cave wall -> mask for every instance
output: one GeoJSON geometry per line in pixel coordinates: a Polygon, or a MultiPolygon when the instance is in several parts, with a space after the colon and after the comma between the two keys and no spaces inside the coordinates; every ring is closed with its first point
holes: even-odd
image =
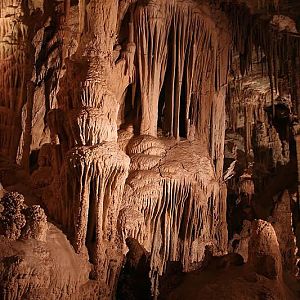
{"type": "MultiPolygon", "coordinates": [[[[297,133],[299,70],[299,42],[296,28],[289,23],[281,30],[282,18],[260,18],[259,14],[279,11],[279,1],[165,1],[94,0],[36,1],[20,1],[3,0],[0,4],[0,48],[2,77],[0,85],[0,153],[3,159],[23,167],[26,171],[35,202],[43,207],[50,221],[60,226],[74,250],[74,257],[84,257],[90,268],[89,278],[84,274],[80,283],[82,291],[109,298],[113,297],[128,248],[128,239],[133,239],[146,254],[151,294],[156,297],[159,293],[159,280],[166,271],[169,262],[179,262],[185,273],[202,267],[208,248],[212,256],[226,255],[237,238],[234,234],[240,234],[245,220],[269,219],[286,189],[294,201],[292,206],[293,230],[298,226],[297,192],[295,186],[297,175],[296,145],[293,135],[297,133]],[[284,179],[291,174],[291,185],[284,179]]],[[[7,174],[0,177],[5,182],[7,174]]]]}

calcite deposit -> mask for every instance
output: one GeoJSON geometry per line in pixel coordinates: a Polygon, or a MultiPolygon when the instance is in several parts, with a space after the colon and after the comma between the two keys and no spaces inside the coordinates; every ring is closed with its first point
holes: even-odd
{"type": "Polygon", "coordinates": [[[299,273],[300,217],[299,202],[300,138],[300,41],[299,28],[300,6],[295,0],[54,0],[0,0],[0,298],[7,299],[226,299],[297,299],[300,295],[299,273]]]}

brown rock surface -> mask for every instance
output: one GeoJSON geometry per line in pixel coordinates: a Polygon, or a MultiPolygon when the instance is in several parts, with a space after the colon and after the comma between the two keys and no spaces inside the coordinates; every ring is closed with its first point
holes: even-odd
{"type": "Polygon", "coordinates": [[[211,257],[209,262],[204,271],[201,272],[197,271],[186,274],[180,285],[174,290],[167,295],[163,295],[163,298],[172,299],[237,299],[298,299],[298,296],[290,290],[287,283],[283,280],[282,271],[281,259],[279,246],[274,229],[270,223],[260,220],[252,222],[252,230],[249,245],[249,262],[243,265],[235,256],[226,256],[217,258],[211,257]]]}
{"type": "Polygon", "coordinates": [[[0,0],[0,183],[0,217],[0,299],[140,299],[164,297],[185,298],[283,299],[291,297],[298,291],[296,237],[300,227],[299,194],[299,174],[300,52],[299,26],[300,7],[296,0],[171,0],[0,0]]]}
{"type": "Polygon", "coordinates": [[[282,275],[282,264],[279,246],[276,235],[275,231],[271,224],[265,221],[259,220],[253,222],[252,227],[252,232],[251,237],[249,241],[249,247],[248,251],[249,259],[248,258],[249,263],[254,269],[257,273],[262,275],[270,279],[281,279],[282,275]]]}

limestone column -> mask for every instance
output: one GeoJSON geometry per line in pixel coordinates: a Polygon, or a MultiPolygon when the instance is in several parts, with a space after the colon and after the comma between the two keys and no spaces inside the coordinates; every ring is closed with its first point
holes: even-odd
{"type": "Polygon", "coordinates": [[[121,54],[121,59],[115,62],[114,45],[116,38],[118,7],[118,1],[105,0],[101,1],[93,0],[86,4],[84,0],[79,2],[79,26],[81,33],[77,52],[66,60],[66,73],[60,84],[60,92],[58,98],[58,110],[52,112],[52,122],[56,131],[65,150],[63,167],[61,173],[61,200],[52,213],[62,222],[77,253],[83,252],[88,247],[90,259],[94,266],[94,270],[91,274],[93,278],[106,283],[110,291],[114,290],[116,280],[122,261],[122,247],[116,235],[117,219],[120,203],[129,166],[129,159],[124,152],[120,150],[117,144],[117,119],[120,95],[126,88],[132,77],[135,45],[129,42],[128,46],[121,54]],[[58,121],[61,126],[54,126],[58,121]]]}

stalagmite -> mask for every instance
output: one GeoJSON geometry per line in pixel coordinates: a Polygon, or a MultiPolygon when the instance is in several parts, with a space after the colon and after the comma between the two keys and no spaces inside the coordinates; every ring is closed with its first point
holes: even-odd
{"type": "Polygon", "coordinates": [[[290,199],[291,201],[288,191],[284,191],[277,204],[272,215],[274,224],[273,224],[277,237],[279,244],[280,251],[282,256],[283,266],[292,273],[297,274],[298,272],[298,267],[296,266],[297,260],[297,250],[295,237],[293,232],[292,223],[292,217],[290,199]]]}
{"type": "Polygon", "coordinates": [[[278,243],[275,231],[271,224],[265,221],[257,220],[252,225],[252,232],[251,237],[249,243],[249,262],[259,274],[261,274],[271,279],[279,278],[280,279],[282,275],[282,265],[280,252],[278,243]]]}

